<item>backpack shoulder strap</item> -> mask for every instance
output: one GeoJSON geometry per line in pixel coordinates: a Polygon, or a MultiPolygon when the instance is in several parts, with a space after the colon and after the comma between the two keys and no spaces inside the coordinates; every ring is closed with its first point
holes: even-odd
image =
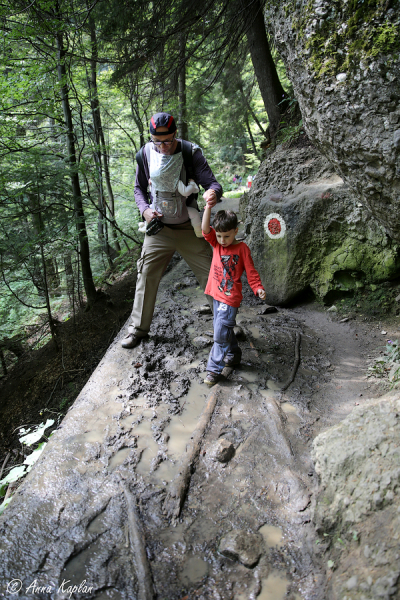
{"type": "Polygon", "coordinates": [[[136,161],[138,165],[140,170],[144,171],[143,155],[143,151],[144,147],[141,147],[139,151],[136,154],[136,161]]]}
{"type": "Polygon", "coordinates": [[[183,160],[186,170],[187,173],[189,178],[193,176],[193,147],[191,143],[185,140],[181,140],[183,160]]]}
{"type": "Polygon", "coordinates": [[[146,152],[146,156],[148,164],[149,164],[150,146],[150,144],[146,143],[145,145],[141,147],[139,151],[136,154],[136,160],[139,167],[142,171],[144,171],[144,167],[143,158],[144,152],[146,152]]]}

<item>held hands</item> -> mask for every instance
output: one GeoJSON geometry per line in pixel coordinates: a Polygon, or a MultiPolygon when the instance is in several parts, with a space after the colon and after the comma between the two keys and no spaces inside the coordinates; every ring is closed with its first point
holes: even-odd
{"type": "Polygon", "coordinates": [[[211,208],[216,205],[217,201],[217,197],[216,193],[213,189],[209,188],[203,195],[203,197],[207,204],[205,205],[210,208],[211,208]]]}
{"type": "Polygon", "coordinates": [[[266,294],[265,290],[260,288],[260,289],[257,290],[257,295],[260,299],[265,300],[266,298],[266,294]]]}

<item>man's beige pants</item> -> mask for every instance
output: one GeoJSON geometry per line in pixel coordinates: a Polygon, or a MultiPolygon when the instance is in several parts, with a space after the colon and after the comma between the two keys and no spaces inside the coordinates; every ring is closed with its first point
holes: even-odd
{"type": "MultiPolygon", "coordinates": [[[[153,236],[145,236],[144,244],[140,258],[137,263],[137,282],[133,309],[131,315],[131,321],[129,327],[129,333],[133,333],[139,337],[145,337],[149,332],[155,305],[157,292],[161,278],[167,267],[175,251],[179,253],[192,270],[203,290],[205,289],[209,274],[212,256],[212,249],[205,239],[196,237],[192,225],[188,222],[172,229],[166,226],[157,234],[153,236]]],[[[213,302],[211,297],[205,296],[211,307],[213,302]]]]}

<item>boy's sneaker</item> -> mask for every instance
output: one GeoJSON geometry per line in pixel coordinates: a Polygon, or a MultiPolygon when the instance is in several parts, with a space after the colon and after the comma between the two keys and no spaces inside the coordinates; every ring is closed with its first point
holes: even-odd
{"type": "Polygon", "coordinates": [[[221,378],[220,374],[219,374],[212,372],[207,372],[207,375],[205,379],[204,378],[204,383],[211,387],[212,386],[216,384],[220,379],[221,378]]]}

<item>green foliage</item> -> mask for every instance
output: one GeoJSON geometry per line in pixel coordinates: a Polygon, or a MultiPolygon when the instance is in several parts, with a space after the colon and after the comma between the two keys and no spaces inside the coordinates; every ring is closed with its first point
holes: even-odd
{"type": "Polygon", "coordinates": [[[396,298],[399,294],[399,288],[395,285],[391,286],[388,282],[379,286],[372,284],[365,288],[356,290],[352,295],[341,299],[338,309],[342,314],[347,314],[350,312],[374,318],[381,318],[391,316],[398,314],[399,308],[396,298]]]}

